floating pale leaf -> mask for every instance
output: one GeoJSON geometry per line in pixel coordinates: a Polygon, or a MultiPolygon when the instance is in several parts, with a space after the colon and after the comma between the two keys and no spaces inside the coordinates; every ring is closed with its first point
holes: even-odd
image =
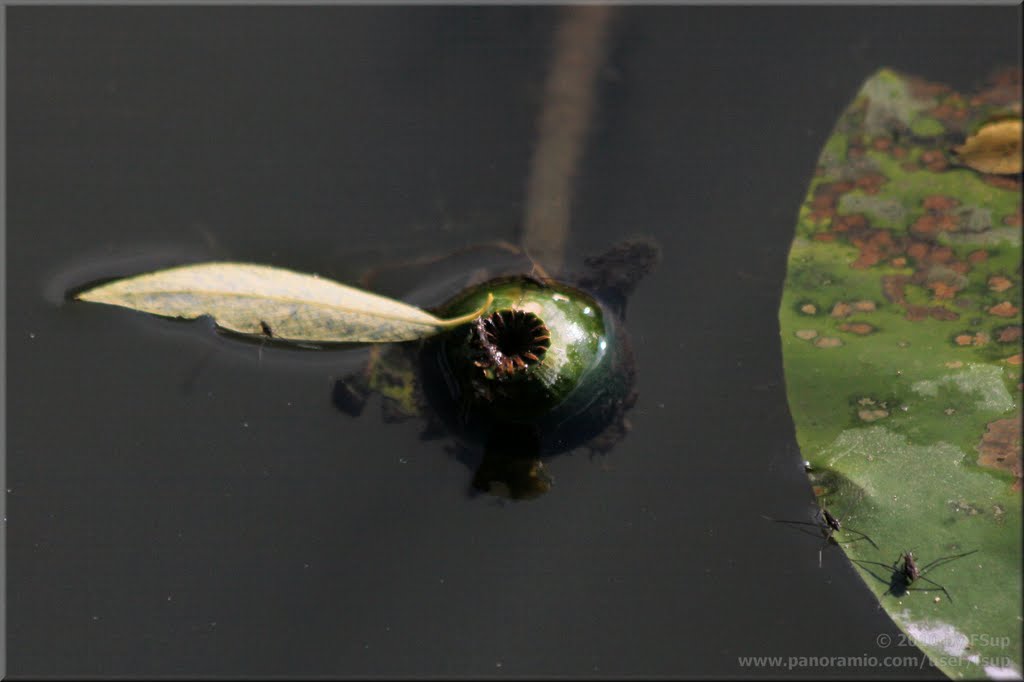
{"type": "Polygon", "coordinates": [[[162,316],[192,319],[208,315],[222,328],[237,333],[262,336],[290,342],[336,343],[349,342],[396,342],[424,338],[476,318],[490,306],[462,317],[444,320],[411,305],[315,276],[272,267],[245,263],[213,262],[178,267],[111,282],[78,294],[77,299],[120,306],[162,316]]]}
{"type": "Polygon", "coordinates": [[[991,87],[971,96],[883,69],[867,81],[826,142],[797,225],[780,312],[787,395],[803,457],[811,463],[811,485],[833,515],[873,540],[869,543],[841,530],[835,536],[883,607],[938,668],[953,677],[1020,678],[1022,670],[1021,607],[1022,543],[1020,404],[1021,273],[1020,180],[949,165],[945,141],[979,128],[1020,99],[1020,81],[991,87]],[[941,561],[908,587],[893,561],[909,549],[920,565],[977,550],[969,556],[941,561]]]}
{"type": "Polygon", "coordinates": [[[979,172],[997,174],[1017,174],[1022,172],[1022,119],[1008,119],[985,124],[973,135],[967,138],[963,145],[954,148],[963,163],[979,172]]]}

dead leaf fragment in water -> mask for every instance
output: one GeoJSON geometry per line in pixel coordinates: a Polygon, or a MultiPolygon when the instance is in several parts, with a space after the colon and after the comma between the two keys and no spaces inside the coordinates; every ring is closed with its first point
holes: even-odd
{"type": "Polygon", "coordinates": [[[396,342],[424,338],[476,318],[490,306],[491,296],[483,309],[462,317],[444,320],[414,306],[315,276],[267,266],[244,263],[213,262],[178,267],[118,280],[84,291],[76,296],[81,300],[116,305],[162,316],[192,319],[207,315],[213,318],[219,327],[237,333],[263,336],[287,342],[339,343],[396,342]]]}
{"type": "Polygon", "coordinates": [[[954,148],[962,163],[979,172],[1003,175],[1022,173],[1022,119],[1008,119],[987,124],[981,127],[976,134],[969,137],[964,144],[954,148]]]}

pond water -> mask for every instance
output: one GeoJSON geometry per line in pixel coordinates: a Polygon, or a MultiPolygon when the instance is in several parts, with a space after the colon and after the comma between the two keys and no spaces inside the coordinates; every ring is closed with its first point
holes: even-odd
{"type": "MultiPolygon", "coordinates": [[[[308,352],[237,343],[198,323],[177,323],[106,307],[64,303],[64,290],[88,281],[199,260],[244,259],[355,282],[369,267],[450,252],[480,241],[517,238],[557,8],[517,8],[12,8],[7,11],[7,673],[12,676],[726,676],[811,675],[938,676],[912,647],[879,647],[900,635],[837,548],[827,549],[818,568],[819,538],[761,518],[810,519],[813,504],[786,404],[776,314],[797,211],[827,133],[865,78],[884,65],[969,90],[997,68],[1020,61],[1019,6],[1011,7],[625,8],[617,15],[586,152],[577,176],[567,257],[569,267],[629,236],[650,236],[662,246],[663,262],[631,298],[627,317],[640,367],[631,433],[603,458],[569,453],[549,460],[554,489],[539,499],[516,503],[470,493],[471,472],[443,439],[420,440],[418,423],[386,424],[374,401],[359,419],[341,414],[331,402],[333,382],[365,361],[366,350],[308,352]],[[913,663],[784,668],[790,656],[915,656],[913,663]],[[742,665],[744,656],[783,656],[783,667],[742,665]]],[[[426,305],[439,303],[444,286],[407,277],[383,279],[380,291],[426,305]]]]}

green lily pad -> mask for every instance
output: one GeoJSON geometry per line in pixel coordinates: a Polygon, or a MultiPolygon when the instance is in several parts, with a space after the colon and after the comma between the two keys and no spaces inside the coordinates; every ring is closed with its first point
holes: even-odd
{"type": "Polygon", "coordinates": [[[985,174],[960,163],[953,149],[988,122],[1020,116],[1020,73],[1003,75],[975,94],[963,95],[943,86],[883,69],[867,80],[826,143],[799,216],[779,315],[788,397],[800,446],[819,502],[845,524],[835,536],[892,619],[950,677],[1020,677],[1022,668],[1021,364],[1021,176],[985,174]],[[971,555],[938,563],[908,585],[900,573],[902,552],[912,552],[918,565],[975,550],[971,555]]]}

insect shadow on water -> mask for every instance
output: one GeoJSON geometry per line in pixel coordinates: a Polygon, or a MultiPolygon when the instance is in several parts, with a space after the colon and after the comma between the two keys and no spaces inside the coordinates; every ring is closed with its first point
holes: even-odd
{"type": "Polygon", "coordinates": [[[822,505],[817,505],[812,521],[805,521],[778,519],[764,515],[761,517],[776,523],[786,524],[801,532],[823,537],[823,541],[818,551],[820,569],[823,563],[823,549],[830,544],[835,545],[839,544],[835,537],[835,532],[854,533],[857,537],[846,541],[846,545],[866,539],[875,549],[879,549],[874,541],[866,534],[848,526],[844,527],[840,520],[822,505]],[[815,527],[818,532],[811,532],[806,526],[815,527]]]}
{"type": "Polygon", "coordinates": [[[890,594],[897,597],[904,595],[911,591],[931,591],[931,588],[912,588],[911,585],[918,580],[924,581],[944,592],[946,596],[952,604],[953,599],[945,587],[925,576],[926,573],[955,560],[974,554],[979,550],[975,549],[967,552],[938,558],[922,566],[918,566],[916,560],[911,551],[903,551],[899,557],[890,564],[856,559],[852,560],[876,579],[889,585],[883,596],[890,594]],[[891,574],[888,579],[877,574],[865,565],[875,566],[890,570],[891,574]]]}

